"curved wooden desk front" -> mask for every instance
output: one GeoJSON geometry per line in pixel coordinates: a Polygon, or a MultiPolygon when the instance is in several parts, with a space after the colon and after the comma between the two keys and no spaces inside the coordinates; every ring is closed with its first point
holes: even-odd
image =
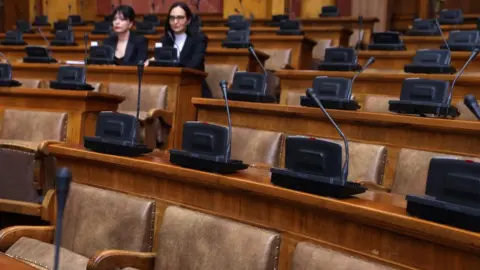
{"type": "Polygon", "coordinates": [[[9,270],[35,270],[38,268],[35,268],[19,260],[13,258],[2,253],[0,253],[0,269],[9,270]]]}

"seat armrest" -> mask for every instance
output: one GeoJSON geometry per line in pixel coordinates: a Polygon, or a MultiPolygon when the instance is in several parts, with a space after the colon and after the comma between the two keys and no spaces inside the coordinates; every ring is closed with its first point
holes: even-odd
{"type": "Polygon", "coordinates": [[[107,250],[98,252],[90,259],[87,266],[87,270],[98,270],[121,269],[125,268],[130,267],[138,269],[153,270],[155,261],[156,253],[136,252],[131,251],[115,250],[107,250]]]}
{"type": "Polygon", "coordinates": [[[0,252],[4,252],[8,250],[11,246],[21,238],[26,237],[38,240],[47,243],[53,243],[55,226],[11,226],[13,227],[8,227],[4,229],[0,230],[0,252]]]}
{"type": "Polygon", "coordinates": [[[56,195],[55,191],[52,189],[47,191],[45,195],[42,203],[41,208],[40,216],[42,220],[48,221],[51,223],[49,224],[54,224],[56,215],[55,217],[56,211],[55,213],[56,201],[56,195]]]}
{"type": "Polygon", "coordinates": [[[146,120],[150,119],[154,119],[159,118],[162,124],[165,124],[169,126],[172,126],[173,118],[173,114],[172,112],[161,109],[152,109],[148,111],[147,119],[146,120]]]}
{"type": "Polygon", "coordinates": [[[40,143],[38,147],[38,152],[42,154],[47,155],[49,154],[48,150],[48,146],[55,144],[59,144],[64,142],[60,141],[54,140],[45,140],[40,143]]]}

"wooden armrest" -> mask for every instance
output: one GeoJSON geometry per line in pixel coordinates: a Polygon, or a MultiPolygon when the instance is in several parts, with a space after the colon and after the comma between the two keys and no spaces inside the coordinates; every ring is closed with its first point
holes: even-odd
{"type": "Polygon", "coordinates": [[[391,192],[391,188],[388,188],[371,182],[363,181],[359,181],[360,184],[365,187],[371,190],[382,191],[387,192],[391,192]]]}
{"type": "Polygon", "coordinates": [[[107,250],[98,252],[90,259],[87,266],[87,270],[100,270],[121,269],[129,267],[145,270],[153,270],[155,261],[156,253],[136,252],[131,251],[113,250],[107,250]]]}
{"type": "Polygon", "coordinates": [[[46,194],[42,203],[42,204],[14,200],[0,199],[0,212],[16,213],[24,215],[33,216],[38,216],[47,221],[51,220],[52,215],[54,215],[54,203],[52,199],[54,196],[54,190],[49,190],[46,194]]]}
{"type": "Polygon", "coordinates": [[[56,216],[55,208],[56,206],[56,196],[55,190],[48,190],[45,195],[42,203],[41,208],[40,216],[42,220],[48,221],[52,224],[54,224],[56,216]]]}
{"type": "Polygon", "coordinates": [[[162,123],[167,125],[172,126],[173,120],[173,114],[172,112],[160,109],[150,109],[148,113],[146,121],[148,119],[152,119],[159,118],[162,123]]]}
{"type": "Polygon", "coordinates": [[[55,226],[13,226],[0,230],[0,251],[5,252],[9,248],[22,237],[26,237],[38,240],[47,243],[53,243],[55,226]]]}
{"type": "Polygon", "coordinates": [[[62,141],[52,140],[45,140],[41,142],[38,148],[38,152],[44,154],[44,155],[48,155],[49,154],[48,150],[48,146],[50,145],[63,143],[62,141]]]}

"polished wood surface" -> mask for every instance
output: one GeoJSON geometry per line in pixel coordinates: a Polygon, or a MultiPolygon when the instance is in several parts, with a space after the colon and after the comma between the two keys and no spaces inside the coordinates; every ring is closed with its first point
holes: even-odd
{"type": "Polygon", "coordinates": [[[440,36],[403,36],[402,39],[404,42],[405,46],[408,50],[429,49],[440,49],[440,46],[444,44],[444,39],[440,36]]]}
{"type": "Polygon", "coordinates": [[[6,254],[0,253],[0,269],[17,270],[33,270],[38,269],[25,263],[21,261],[8,256],[6,254]]]}
{"type": "MultiPolygon", "coordinates": [[[[173,125],[170,131],[169,142],[168,147],[180,147],[182,138],[183,122],[196,119],[196,110],[190,102],[184,102],[190,100],[194,97],[201,97],[202,89],[201,91],[202,83],[207,74],[201,71],[190,69],[182,68],[145,67],[142,82],[144,84],[166,85],[168,89],[166,108],[165,110],[172,113],[173,125]]],[[[104,91],[111,82],[120,83],[138,84],[137,69],[135,66],[107,66],[89,65],[87,71],[87,82],[91,84],[97,82],[102,84],[100,91],[104,91]]],[[[12,63],[14,78],[32,78],[44,80],[55,80],[60,66],[59,64],[34,64],[12,63]]]]}
{"type": "Polygon", "coordinates": [[[101,111],[117,111],[118,105],[126,98],[106,93],[101,93],[90,91],[77,91],[44,89],[14,88],[0,88],[0,108],[9,108],[66,112],[68,116],[66,141],[73,143],[83,143],[83,136],[93,136],[95,132],[96,123],[98,115],[101,111]]]}
{"type": "MultiPolygon", "coordinates": [[[[412,50],[402,51],[380,51],[369,50],[365,51],[360,51],[358,54],[358,60],[362,66],[370,57],[375,57],[375,63],[371,64],[371,68],[378,69],[393,69],[404,70],[404,66],[407,64],[411,64],[416,52],[412,50]]],[[[455,51],[451,53],[451,63],[456,69],[458,71],[462,68],[470,56],[472,52],[465,52],[455,51]]],[[[475,59],[477,60],[473,60],[465,70],[465,72],[480,72],[480,59],[475,59]]]]}
{"type": "Polygon", "coordinates": [[[58,144],[49,147],[50,153],[55,156],[59,165],[66,166],[72,170],[74,181],[156,199],[157,203],[157,224],[156,229],[158,233],[165,208],[169,205],[178,205],[278,231],[282,236],[279,263],[279,269],[291,269],[293,251],[297,242],[305,240],[336,248],[343,248],[355,254],[360,254],[373,259],[381,259],[399,266],[424,269],[475,269],[480,267],[480,234],[421,220],[410,216],[406,212],[404,196],[383,193],[369,192],[344,200],[339,200],[302,193],[271,185],[268,170],[256,168],[252,168],[230,175],[221,175],[180,168],[169,163],[167,158],[160,153],[154,153],[138,158],[119,157],[86,151],[80,146],[58,144]]]}
{"type": "MultiPolygon", "coordinates": [[[[329,110],[331,114],[349,140],[365,143],[383,145],[387,146],[388,155],[383,186],[390,188],[393,180],[398,152],[402,148],[408,148],[429,151],[480,157],[480,149],[475,145],[480,145],[480,122],[444,119],[437,119],[391,114],[333,110],[329,110]]],[[[319,108],[315,108],[269,104],[229,101],[232,125],[255,129],[268,130],[290,134],[313,136],[335,139],[340,139],[337,132],[319,108]]],[[[223,100],[207,99],[193,99],[192,103],[198,108],[198,121],[209,122],[227,125],[227,119],[225,115],[225,107],[223,100]]]]}
{"type": "MultiPolygon", "coordinates": [[[[218,47],[220,48],[208,48],[206,56],[206,64],[225,64],[238,65],[240,70],[245,71],[258,72],[262,72],[261,67],[250,52],[246,49],[231,49],[218,47]]],[[[85,49],[79,46],[73,47],[51,47],[52,57],[61,62],[72,61],[84,61],[85,55],[85,49]]],[[[26,56],[25,50],[25,46],[6,46],[0,45],[0,51],[7,57],[10,62],[22,62],[24,57],[26,56]]],[[[269,57],[269,55],[259,50],[255,50],[258,57],[263,66],[265,62],[269,57]]],[[[154,57],[154,48],[149,48],[149,57],[154,57]]]]}
{"type": "MultiPolygon", "coordinates": [[[[420,78],[453,81],[455,75],[445,74],[417,74],[407,73],[397,70],[387,70],[369,69],[356,78],[352,91],[359,103],[363,103],[364,95],[387,95],[399,97],[403,81],[407,78],[420,78]]],[[[281,104],[287,104],[287,100],[288,92],[295,92],[304,94],[307,88],[312,87],[313,80],[318,76],[341,77],[352,78],[355,73],[351,72],[293,70],[280,70],[275,73],[280,79],[281,90],[280,101],[281,104]]],[[[469,74],[465,74],[457,80],[453,93],[453,98],[457,100],[462,98],[468,94],[472,94],[480,96],[480,89],[476,86],[480,83],[480,79],[475,72],[469,74]]]]}

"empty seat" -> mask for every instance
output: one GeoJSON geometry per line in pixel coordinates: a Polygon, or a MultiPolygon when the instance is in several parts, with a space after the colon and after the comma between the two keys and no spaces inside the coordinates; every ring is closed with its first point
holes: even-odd
{"type": "Polygon", "coordinates": [[[391,191],[394,193],[403,194],[425,195],[426,183],[430,161],[434,157],[440,157],[465,160],[463,159],[467,159],[479,162],[480,158],[476,158],[464,156],[450,155],[441,153],[424,151],[404,148],[400,150],[395,168],[395,175],[391,191]]]}
{"type": "Polygon", "coordinates": [[[36,79],[29,79],[21,78],[17,80],[21,83],[23,88],[43,88],[45,83],[43,81],[36,79]]]}
{"type": "Polygon", "coordinates": [[[291,270],[329,270],[333,269],[338,270],[379,270],[396,269],[381,264],[377,262],[368,260],[350,255],[346,253],[305,242],[301,242],[297,244],[293,257],[293,261],[291,270]]]}
{"type": "Polygon", "coordinates": [[[263,52],[269,55],[269,57],[266,61],[265,64],[265,68],[268,70],[272,70],[272,71],[284,69],[291,63],[291,55],[292,49],[287,49],[283,50],[279,49],[262,49],[262,53],[263,52]]]}
{"type": "Polygon", "coordinates": [[[362,107],[365,112],[387,113],[391,113],[389,110],[389,101],[392,100],[398,100],[399,98],[394,96],[374,95],[367,95],[366,97],[365,95],[364,103],[362,107]]]}
{"type": "Polygon", "coordinates": [[[456,106],[460,113],[460,116],[457,118],[461,120],[478,121],[478,120],[476,117],[468,108],[464,103],[465,102],[461,101],[457,103],[456,106]]]}
{"type": "Polygon", "coordinates": [[[221,89],[219,85],[220,81],[225,80],[230,85],[233,81],[234,76],[238,69],[238,65],[220,64],[205,64],[205,71],[208,75],[206,81],[212,94],[212,98],[223,98],[223,94],[221,89]]]}

